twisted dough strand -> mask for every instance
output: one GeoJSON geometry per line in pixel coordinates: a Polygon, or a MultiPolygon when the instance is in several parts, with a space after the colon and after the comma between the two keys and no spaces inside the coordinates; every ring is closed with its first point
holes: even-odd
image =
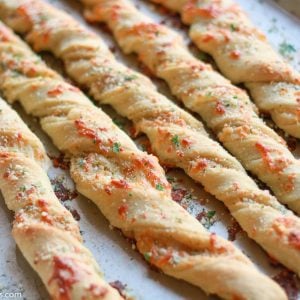
{"type": "Polygon", "coordinates": [[[88,0],[87,11],[88,18],[105,22],[113,32],[119,44],[126,53],[134,52],[138,54],[140,59],[148,66],[153,73],[166,81],[174,94],[190,109],[200,114],[210,128],[212,128],[225,147],[241,161],[244,167],[256,175],[272,189],[274,193],[281,202],[288,205],[295,212],[300,213],[300,163],[288,150],[283,140],[256,115],[246,93],[230,84],[230,82],[216,72],[209,66],[203,63],[191,55],[186,48],[179,34],[165,26],[154,23],[151,19],[141,13],[127,0],[88,0]]]}
{"type": "Polygon", "coordinates": [[[77,223],[72,216],[60,203],[53,191],[46,172],[49,162],[44,149],[38,138],[34,135],[15,112],[0,98],[0,188],[8,208],[16,213],[12,231],[14,238],[22,253],[42,279],[52,299],[104,299],[109,300],[122,299],[116,290],[104,281],[97,264],[91,254],[83,245],[77,223]]]}
{"type": "Polygon", "coordinates": [[[288,133],[300,139],[300,75],[295,72],[284,60],[280,55],[273,50],[264,34],[255,27],[250,21],[243,10],[232,0],[211,0],[207,1],[195,0],[152,0],[180,13],[184,23],[190,25],[190,37],[200,49],[212,55],[222,72],[231,80],[236,83],[244,83],[249,90],[256,104],[261,111],[269,113],[276,124],[288,133]]]}
{"type": "MultiPolygon", "coordinates": [[[[121,114],[125,115],[134,121],[140,129],[148,135],[155,150],[159,154],[160,158],[170,164],[183,168],[192,178],[203,183],[206,189],[224,202],[249,235],[280,261],[295,269],[295,260],[299,261],[299,249],[290,243],[289,238],[291,234],[298,234],[300,226],[299,220],[281,206],[274,197],[258,189],[256,185],[246,174],[237,161],[218,145],[207,137],[200,123],[156,92],[152,84],[143,76],[124,67],[116,62],[101,40],[87,31],[75,21],[64,14],[39,2],[35,1],[29,6],[22,6],[26,12],[27,20],[34,20],[34,27],[30,30],[28,21],[22,24],[21,28],[27,28],[30,40],[34,41],[35,48],[51,50],[65,61],[67,70],[73,77],[90,89],[91,94],[99,101],[113,105],[121,114]],[[293,225],[288,229],[286,225],[283,233],[278,234],[277,227],[278,222],[282,224],[282,220],[292,220],[293,225]],[[40,24],[39,19],[43,20],[43,11],[47,11],[47,21],[40,24]],[[280,242],[280,247],[273,247],[280,242]],[[45,42],[45,32],[47,37],[47,42],[45,42]]],[[[18,24],[15,18],[13,24],[18,24]]]]}
{"type": "MultiPolygon", "coordinates": [[[[253,264],[231,243],[209,232],[195,219],[176,203],[172,201],[170,187],[164,176],[164,172],[154,157],[138,150],[135,145],[101,110],[97,108],[77,89],[65,82],[34,55],[24,43],[1,25],[0,30],[0,59],[2,63],[0,70],[0,87],[9,101],[20,101],[26,111],[40,118],[43,129],[48,133],[58,148],[71,157],[71,176],[80,192],[95,202],[113,226],[120,228],[128,236],[136,240],[138,249],[150,263],[156,266],[167,274],[187,281],[200,287],[208,293],[214,293],[226,299],[240,298],[251,299],[275,299],[273,298],[286,299],[284,292],[271,280],[257,271],[253,264]]],[[[31,9],[41,8],[49,17],[58,14],[47,6],[35,6],[29,1],[31,9]]],[[[296,217],[287,215],[287,220],[293,221],[296,217]]],[[[85,55],[90,56],[86,50],[85,55]]],[[[77,55],[75,50],[72,55],[77,55]]]]}

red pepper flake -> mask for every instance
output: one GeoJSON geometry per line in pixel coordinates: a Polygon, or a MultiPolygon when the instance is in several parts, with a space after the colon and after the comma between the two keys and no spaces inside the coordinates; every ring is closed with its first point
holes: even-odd
{"type": "Polygon", "coordinates": [[[202,159],[200,160],[199,160],[193,168],[193,171],[199,172],[204,170],[208,165],[208,164],[206,159],[202,159]]]}
{"type": "Polygon", "coordinates": [[[294,233],[296,232],[291,232],[288,237],[288,242],[289,240],[290,245],[299,250],[300,250],[300,232],[294,233]]]}
{"type": "Polygon", "coordinates": [[[295,174],[291,174],[288,176],[288,180],[287,182],[283,184],[283,187],[284,191],[289,192],[293,191],[295,187],[295,179],[296,175],[295,174]]]}
{"type": "Polygon", "coordinates": [[[241,54],[242,53],[238,50],[235,50],[230,53],[230,58],[235,59],[236,60],[240,58],[241,54]]]}
{"type": "Polygon", "coordinates": [[[28,6],[25,4],[21,5],[16,9],[17,14],[22,15],[20,16],[25,17],[29,19],[29,14],[28,16],[27,10],[28,6]]]}
{"type": "Polygon", "coordinates": [[[158,268],[161,268],[167,264],[172,260],[173,256],[173,250],[170,248],[168,248],[166,252],[164,254],[160,254],[155,246],[154,245],[151,249],[151,257],[150,259],[151,263],[155,264],[158,268]]]}
{"type": "Polygon", "coordinates": [[[17,139],[18,141],[22,141],[23,138],[22,133],[17,133],[17,139]]]}
{"type": "Polygon", "coordinates": [[[162,182],[160,177],[153,172],[156,168],[154,162],[153,162],[148,158],[144,158],[146,157],[142,158],[138,158],[134,159],[134,166],[136,170],[140,170],[144,173],[146,177],[150,182],[153,187],[156,187],[157,184],[159,184],[165,188],[168,188],[169,186],[168,182],[162,182]]]}
{"type": "Polygon", "coordinates": [[[181,189],[183,188],[175,188],[177,189],[172,189],[171,195],[173,200],[176,202],[180,203],[186,195],[187,194],[187,190],[181,189]]]}
{"type": "MultiPolygon", "coordinates": [[[[94,129],[88,128],[85,123],[81,120],[75,120],[74,123],[79,135],[92,139],[93,139],[94,143],[98,145],[100,150],[105,153],[109,152],[108,151],[105,147],[101,147],[102,140],[101,142],[101,140],[94,129]]],[[[103,129],[99,129],[103,131],[105,130],[103,129]]]]}
{"type": "Polygon", "coordinates": [[[106,185],[104,188],[104,191],[109,195],[113,194],[112,193],[111,187],[110,187],[106,185]]]}
{"type": "Polygon", "coordinates": [[[129,185],[125,180],[121,179],[120,180],[112,179],[111,181],[111,185],[117,188],[119,188],[128,189],[129,187],[129,185]]]}
{"type": "Polygon", "coordinates": [[[143,36],[148,36],[148,38],[152,38],[158,35],[159,34],[159,30],[161,30],[162,26],[158,24],[154,23],[139,23],[134,26],[126,31],[126,33],[131,34],[131,33],[136,35],[143,36]]]}
{"type": "Polygon", "coordinates": [[[61,154],[57,157],[56,157],[48,155],[52,161],[53,162],[53,166],[56,168],[60,168],[64,170],[69,170],[70,165],[69,161],[66,161],[65,158],[64,154],[61,154]]]}
{"type": "Polygon", "coordinates": [[[20,223],[24,222],[24,217],[23,219],[22,213],[17,213],[15,216],[15,221],[16,223],[20,223]]]}
{"type": "Polygon", "coordinates": [[[272,278],[285,290],[289,300],[297,300],[299,295],[299,288],[297,282],[297,275],[294,273],[286,269],[285,269],[276,275],[272,278]]]}
{"type": "Polygon", "coordinates": [[[210,245],[211,251],[219,254],[227,252],[227,249],[223,246],[221,246],[217,245],[217,237],[216,233],[211,233],[210,236],[210,245]]]}
{"type": "Polygon", "coordinates": [[[10,41],[10,34],[9,30],[4,27],[1,26],[0,31],[0,38],[1,42],[6,42],[10,41]]]}
{"type": "Polygon", "coordinates": [[[58,86],[52,89],[47,92],[47,95],[51,97],[55,97],[63,93],[65,89],[64,89],[62,85],[58,85],[58,86]]]}
{"type": "Polygon", "coordinates": [[[261,143],[256,143],[255,145],[257,150],[259,151],[261,155],[263,160],[267,165],[271,171],[275,172],[279,172],[286,168],[289,162],[281,159],[280,160],[278,159],[273,161],[270,155],[271,149],[270,149],[266,146],[265,146],[261,143]]]}
{"type": "Polygon", "coordinates": [[[183,147],[187,147],[191,145],[193,143],[187,138],[183,138],[181,141],[181,143],[183,147]]]}
{"type": "Polygon", "coordinates": [[[128,205],[126,204],[122,204],[118,209],[118,213],[121,218],[124,219],[125,219],[128,211],[128,205]]]}
{"type": "Polygon", "coordinates": [[[214,35],[210,34],[205,34],[202,38],[202,42],[205,42],[206,43],[214,40],[215,39],[214,35]]]}
{"type": "Polygon", "coordinates": [[[72,299],[70,293],[73,285],[80,280],[77,275],[74,267],[74,263],[73,259],[69,258],[62,258],[54,255],[53,260],[54,270],[52,275],[47,284],[51,284],[53,281],[57,281],[56,282],[59,287],[59,291],[60,295],[59,299],[64,300],[68,300],[72,299]]]}
{"type": "Polygon", "coordinates": [[[219,101],[217,101],[216,105],[215,110],[217,114],[222,115],[226,112],[224,105],[219,101]]]}
{"type": "Polygon", "coordinates": [[[221,12],[219,8],[215,5],[208,5],[210,6],[200,8],[196,6],[196,4],[192,2],[189,2],[184,6],[183,11],[184,15],[190,20],[196,17],[207,18],[209,19],[218,17],[219,16],[221,12]]]}
{"type": "Polygon", "coordinates": [[[3,178],[6,179],[10,176],[11,172],[9,169],[5,171],[3,175],[3,178]]]}
{"type": "Polygon", "coordinates": [[[38,207],[40,207],[42,211],[47,211],[48,204],[46,200],[42,199],[38,199],[37,202],[38,207]]]}

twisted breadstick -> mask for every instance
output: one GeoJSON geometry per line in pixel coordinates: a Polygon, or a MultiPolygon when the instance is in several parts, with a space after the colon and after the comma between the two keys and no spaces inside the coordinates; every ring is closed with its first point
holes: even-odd
{"type": "MultiPolygon", "coordinates": [[[[232,157],[217,144],[207,137],[200,123],[174,105],[164,97],[157,93],[149,81],[143,76],[126,68],[115,61],[103,43],[95,36],[88,32],[75,21],[64,14],[35,0],[30,6],[22,6],[22,10],[26,12],[27,20],[34,20],[35,26],[30,32],[30,38],[35,41],[35,46],[44,47],[54,52],[65,61],[68,72],[81,83],[89,87],[91,94],[98,100],[112,105],[122,114],[133,120],[138,127],[148,135],[155,150],[163,161],[182,168],[193,178],[203,184],[208,191],[215,195],[227,205],[233,215],[247,232],[249,236],[253,238],[273,256],[291,268],[299,272],[295,259],[299,262],[299,247],[291,243],[289,235],[298,235],[300,226],[299,219],[295,217],[268,194],[258,189],[256,185],[245,173],[236,160],[232,157]],[[278,234],[277,226],[282,223],[282,220],[293,220],[290,229],[285,225],[279,225],[285,228],[283,233],[278,234]],[[41,25],[38,19],[43,20],[43,11],[47,11],[48,20],[41,25]],[[279,242],[281,247],[274,247],[279,242]],[[47,37],[47,43],[45,39],[45,32],[47,37]]],[[[27,21],[20,27],[29,29],[29,22],[27,21]]]]}
{"type": "MultiPolygon", "coordinates": [[[[226,299],[240,298],[245,299],[286,299],[284,292],[271,280],[257,271],[251,262],[231,243],[209,232],[180,206],[171,200],[170,186],[166,180],[162,169],[154,157],[138,150],[135,145],[101,110],[97,108],[78,90],[65,82],[55,73],[48,68],[15,36],[0,25],[0,60],[2,64],[0,71],[0,88],[10,101],[19,101],[29,113],[40,118],[43,129],[48,133],[58,148],[71,157],[71,176],[80,192],[94,201],[112,224],[121,229],[128,236],[136,240],[138,249],[149,262],[171,276],[182,279],[202,288],[208,293],[216,294],[226,299]]],[[[41,8],[49,18],[58,13],[46,5],[36,6],[30,1],[32,10],[41,8]]],[[[282,219],[298,222],[294,216],[288,215],[282,219]]],[[[292,225],[293,229],[283,229],[283,235],[292,233],[295,229],[292,225]]],[[[297,258],[296,250],[291,250],[288,256],[297,258]]],[[[283,238],[274,232],[274,241],[283,238]]],[[[277,220],[278,227],[283,221],[277,220]]],[[[88,49],[84,54],[89,56],[88,49]]],[[[89,35],[93,40],[96,36],[89,35]]],[[[77,51],[72,51],[75,57],[77,51]]],[[[68,29],[70,24],[65,24],[68,29]]]]}
{"type": "Polygon", "coordinates": [[[77,223],[69,212],[62,206],[52,190],[50,182],[46,174],[48,160],[44,148],[38,139],[29,129],[12,109],[0,98],[0,188],[9,209],[15,212],[15,220],[13,226],[13,235],[18,246],[35,271],[39,274],[53,299],[122,299],[118,292],[103,280],[98,266],[89,251],[83,246],[77,223]]]}
{"type": "Polygon", "coordinates": [[[199,61],[188,52],[180,36],[175,32],[162,25],[157,24],[141,13],[127,0],[88,0],[87,13],[89,19],[104,21],[111,28],[119,44],[126,53],[133,52],[138,53],[140,59],[150,68],[153,73],[162,78],[168,83],[173,93],[190,109],[198,113],[214,131],[224,146],[240,160],[244,166],[269,186],[280,201],[296,212],[300,214],[300,163],[290,152],[281,138],[258,118],[246,93],[230,84],[226,79],[211,69],[211,67],[199,61]]]}
{"type": "Polygon", "coordinates": [[[190,37],[200,49],[212,55],[222,72],[231,80],[236,83],[245,83],[251,94],[256,104],[261,111],[268,112],[277,125],[288,133],[300,139],[300,76],[274,51],[263,33],[253,26],[243,10],[232,0],[211,0],[207,1],[193,0],[151,0],[154,2],[159,3],[181,14],[183,22],[190,25],[190,37]]]}

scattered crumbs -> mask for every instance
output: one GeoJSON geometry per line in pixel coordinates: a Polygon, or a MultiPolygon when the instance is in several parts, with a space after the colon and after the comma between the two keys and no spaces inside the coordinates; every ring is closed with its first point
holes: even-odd
{"type": "Polygon", "coordinates": [[[285,269],[281,271],[276,275],[272,277],[286,292],[289,300],[295,300],[299,299],[298,296],[300,296],[299,289],[299,283],[297,279],[297,275],[294,273],[286,269],[285,269]]]}
{"type": "Polygon", "coordinates": [[[70,212],[75,220],[78,221],[80,221],[81,218],[80,215],[76,209],[74,209],[67,205],[64,205],[67,210],[70,211],[70,212]]]}
{"type": "Polygon", "coordinates": [[[75,199],[78,195],[76,191],[74,190],[72,190],[64,186],[64,177],[60,176],[50,180],[53,187],[55,194],[59,200],[63,201],[71,200],[75,199]]]}
{"type": "Polygon", "coordinates": [[[112,286],[112,287],[116,289],[125,300],[133,300],[136,298],[130,293],[132,292],[128,289],[127,284],[123,284],[121,281],[117,280],[113,282],[108,283],[112,286]]]}
{"type": "Polygon", "coordinates": [[[59,168],[65,170],[69,170],[70,164],[69,160],[66,159],[64,155],[64,154],[61,153],[58,157],[52,156],[49,153],[48,155],[52,161],[53,165],[55,168],[59,168]]]}
{"type": "Polygon", "coordinates": [[[172,199],[176,202],[180,203],[183,199],[186,196],[187,192],[185,189],[179,188],[174,188],[173,190],[172,188],[171,196],[172,194],[172,199]]]}
{"type": "Polygon", "coordinates": [[[183,185],[184,184],[182,180],[169,175],[167,175],[167,179],[172,186],[172,192],[171,190],[172,199],[183,207],[189,213],[193,216],[196,217],[202,210],[201,204],[202,205],[203,205],[205,201],[201,198],[201,199],[192,193],[194,193],[194,190],[192,189],[187,190],[183,185]]]}
{"type": "Polygon", "coordinates": [[[216,211],[209,211],[205,209],[201,209],[203,210],[196,216],[196,218],[206,229],[210,229],[210,227],[214,225],[217,220],[216,213],[216,211]]]}
{"type": "Polygon", "coordinates": [[[126,289],[127,285],[122,283],[121,281],[117,280],[109,283],[113,288],[117,289],[121,296],[125,297],[125,293],[124,293],[126,289]]]}
{"type": "Polygon", "coordinates": [[[235,241],[236,239],[237,234],[242,231],[241,227],[240,226],[236,220],[234,219],[233,218],[231,224],[227,227],[228,239],[230,241],[235,241]]]}

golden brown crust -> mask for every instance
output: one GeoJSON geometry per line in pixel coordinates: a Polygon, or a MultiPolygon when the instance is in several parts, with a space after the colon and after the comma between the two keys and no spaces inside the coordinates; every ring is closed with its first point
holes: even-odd
{"type": "Polygon", "coordinates": [[[287,148],[284,141],[257,116],[250,100],[245,92],[232,85],[229,81],[190,54],[186,48],[180,36],[174,31],[154,22],[149,18],[138,11],[126,0],[98,0],[92,2],[98,5],[88,6],[88,15],[89,19],[99,20],[107,23],[123,50],[127,53],[137,53],[141,61],[147,65],[154,74],[166,81],[174,94],[190,109],[198,113],[214,131],[223,145],[241,161],[245,168],[249,170],[269,186],[280,201],[296,212],[300,214],[300,163],[287,148]]]}
{"type": "MultiPolygon", "coordinates": [[[[269,292],[264,294],[265,299],[273,299],[275,295],[282,299],[287,299],[283,291],[272,281],[258,272],[249,260],[229,242],[209,232],[195,219],[171,199],[170,187],[156,158],[138,150],[134,143],[119,129],[114,125],[111,119],[95,106],[77,89],[63,81],[57,74],[47,68],[43,62],[37,60],[37,56],[28,51],[27,47],[9,31],[4,39],[0,40],[0,58],[4,68],[0,68],[1,89],[10,101],[19,101],[27,111],[39,117],[43,128],[59,148],[71,157],[71,175],[79,191],[94,201],[113,226],[120,228],[128,236],[136,240],[138,249],[150,263],[156,266],[167,274],[185,280],[202,288],[208,293],[216,294],[227,299],[239,296],[249,299],[256,299],[261,296],[261,288],[269,292]],[[215,280],[204,280],[210,274],[216,274],[215,280]],[[260,288],[252,284],[250,282],[260,282],[260,288]],[[224,261],[229,263],[225,269],[224,261]]],[[[42,11],[47,13],[47,17],[58,14],[49,7],[42,7],[42,11]]],[[[89,56],[89,51],[77,51],[69,51],[72,58],[80,53],[89,56]]],[[[30,9],[39,8],[32,5],[30,0],[30,9]]],[[[64,51],[68,53],[69,48],[65,47],[64,51]]],[[[5,27],[1,24],[0,32],[5,27]]],[[[22,28],[26,28],[26,22],[22,28]]]]}
{"type": "MultiPolygon", "coordinates": [[[[111,54],[98,38],[85,30],[73,20],[65,15],[35,2],[34,11],[47,11],[49,23],[44,23],[40,27],[38,21],[35,22],[34,30],[30,31],[30,38],[36,46],[52,51],[65,60],[68,72],[82,84],[88,87],[96,99],[115,106],[120,113],[132,119],[142,131],[146,132],[162,159],[183,168],[194,178],[203,183],[208,190],[224,201],[245,230],[268,251],[291,267],[299,254],[297,250],[287,243],[287,236],[300,225],[296,225],[291,232],[286,231],[280,238],[273,226],[283,214],[284,208],[270,195],[259,190],[255,184],[245,173],[237,162],[216,143],[208,139],[199,122],[173,105],[165,98],[156,92],[149,80],[139,74],[129,70],[114,61],[111,54]],[[175,149],[174,138],[178,134],[175,144],[181,142],[187,133],[192,140],[190,147],[175,149]],[[280,252],[275,254],[273,245],[280,240],[282,244],[280,252]],[[260,227],[262,211],[267,221],[265,227],[260,227]],[[246,213],[253,214],[252,223],[247,221],[246,213]],[[49,41],[42,43],[45,31],[49,41]],[[292,256],[293,260],[288,262],[286,258],[292,256]],[[200,136],[203,144],[198,142],[200,136]],[[285,250],[292,255],[284,254],[285,250]],[[236,183],[237,177],[241,180],[236,183]],[[158,138],[163,137],[163,142],[158,138]]],[[[202,236],[198,232],[195,236],[194,220],[192,226],[183,220],[183,215],[179,217],[169,203],[155,198],[151,207],[134,199],[142,196],[139,182],[134,191],[139,193],[132,198],[124,199],[121,212],[126,212],[127,218],[118,218],[115,209],[105,201],[112,201],[106,197],[105,191],[90,188],[90,183],[94,181],[94,176],[83,173],[74,159],[72,173],[78,189],[97,203],[115,226],[121,227],[128,235],[136,237],[139,249],[158,267],[163,267],[164,272],[204,287],[212,291],[216,286],[209,286],[205,278],[196,275],[198,271],[209,273],[215,258],[208,264],[203,263],[208,257],[202,252],[206,244],[217,245],[215,253],[221,254],[223,246],[216,242],[216,235],[202,236]],[[186,255],[185,250],[194,248],[201,251],[205,257],[186,255]],[[178,248],[184,251],[178,263],[169,265],[164,262],[178,258],[178,248]],[[204,264],[204,269],[200,266],[196,268],[187,268],[199,260],[204,264]],[[158,206],[163,212],[163,219],[156,219],[158,206]],[[164,227],[178,228],[167,233],[164,227]],[[142,211],[147,211],[146,218],[140,218],[142,211]],[[157,255],[163,247],[165,255],[157,255]],[[180,221],[180,225],[175,223],[174,216],[180,221]],[[155,232],[148,229],[156,228],[155,232]]],[[[118,173],[123,171],[118,160],[108,160],[97,156],[104,166],[110,165],[110,169],[118,173]]],[[[89,169],[96,155],[90,154],[84,161],[89,169]]],[[[213,273],[219,268],[225,273],[224,261],[218,256],[219,263],[213,273]]],[[[222,283],[220,287],[225,298],[230,285],[222,283]]],[[[287,215],[283,218],[292,219],[297,223],[299,220],[286,211],[287,215]]],[[[32,5],[26,11],[27,15],[32,17],[32,5]]],[[[127,170],[128,168],[124,160],[127,153],[123,153],[121,158],[127,170]]],[[[229,277],[227,273],[218,274],[218,278],[229,277]]],[[[243,292],[250,298],[251,293],[243,292]]],[[[130,187],[135,183],[130,181],[130,187]]],[[[238,278],[233,275],[234,281],[238,278]]]]}
{"type": "Polygon", "coordinates": [[[112,300],[121,298],[116,290],[103,280],[100,270],[91,253],[83,246],[78,225],[72,216],[56,197],[52,189],[46,172],[49,161],[42,145],[38,139],[29,129],[16,113],[0,98],[0,122],[1,126],[0,133],[0,188],[8,208],[16,213],[13,225],[13,236],[19,248],[34,270],[38,273],[45,285],[52,299],[99,299],[112,300]]]}
{"type": "MultiPolygon", "coordinates": [[[[211,0],[207,1],[189,0],[152,0],[180,13],[183,21],[190,26],[190,37],[200,49],[212,55],[222,72],[231,80],[238,83],[245,83],[259,109],[263,112],[269,113],[277,125],[288,133],[296,137],[300,138],[300,75],[288,65],[280,55],[274,51],[263,33],[256,28],[250,21],[243,10],[232,0],[211,0]]],[[[87,1],[93,3],[98,1],[87,1]]]]}

